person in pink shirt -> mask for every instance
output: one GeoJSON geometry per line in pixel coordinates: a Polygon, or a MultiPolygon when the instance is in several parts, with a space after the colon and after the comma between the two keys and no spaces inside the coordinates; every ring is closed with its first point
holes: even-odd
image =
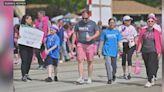
{"type": "Polygon", "coordinates": [[[161,55],[162,49],[162,43],[161,32],[157,29],[154,28],[154,26],[156,22],[156,18],[150,17],[149,16],[147,21],[148,27],[146,27],[142,28],[139,32],[140,32],[137,44],[137,49],[136,47],[137,56],[140,51],[142,53],[142,57],[144,61],[146,69],[146,70],[148,81],[145,85],[145,87],[150,87],[154,85],[155,83],[155,78],[157,75],[158,65],[159,59],[161,55]]]}
{"type": "Polygon", "coordinates": [[[69,26],[70,25],[66,24],[64,26],[64,36],[62,46],[62,50],[65,60],[66,61],[70,61],[70,58],[68,54],[68,50],[67,46],[68,46],[67,42],[69,41],[69,36],[67,32],[69,30],[69,26]]]}
{"type": "Polygon", "coordinates": [[[38,14],[38,18],[35,23],[35,27],[40,30],[44,32],[44,34],[41,47],[40,49],[35,49],[35,54],[37,58],[39,65],[38,69],[42,69],[46,68],[44,62],[43,62],[45,58],[44,59],[42,53],[43,53],[45,49],[45,44],[44,46],[46,39],[46,37],[49,25],[49,20],[48,16],[45,16],[45,11],[39,11],[38,14]]]}

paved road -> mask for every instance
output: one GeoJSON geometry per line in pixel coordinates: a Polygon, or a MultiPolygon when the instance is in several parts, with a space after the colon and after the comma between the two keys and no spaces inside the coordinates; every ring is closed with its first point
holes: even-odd
{"type": "MultiPolygon", "coordinates": [[[[158,80],[156,83],[156,85],[151,88],[144,88],[144,84],[146,83],[146,79],[145,68],[143,63],[142,61],[141,68],[141,73],[138,75],[132,74],[132,79],[130,80],[126,80],[122,79],[122,72],[121,63],[119,59],[118,63],[117,78],[115,82],[111,85],[106,84],[107,80],[105,67],[103,59],[95,58],[94,65],[93,79],[93,83],[92,84],[76,85],[75,81],[78,78],[77,63],[76,61],[67,62],[60,64],[59,65],[59,70],[58,68],[59,74],[58,72],[59,82],[55,82],[49,83],[44,82],[44,80],[47,76],[47,70],[38,70],[36,69],[37,65],[36,63],[32,64],[32,69],[31,67],[30,75],[33,80],[34,81],[26,82],[22,82],[21,79],[20,65],[14,65],[14,83],[16,92],[162,92],[161,82],[162,80],[162,73],[161,64],[160,62],[160,67],[158,73],[158,80]]],[[[84,65],[85,67],[85,74],[87,74],[87,66],[86,61],[84,65]]],[[[133,65],[135,65],[134,62],[133,65]]]]}

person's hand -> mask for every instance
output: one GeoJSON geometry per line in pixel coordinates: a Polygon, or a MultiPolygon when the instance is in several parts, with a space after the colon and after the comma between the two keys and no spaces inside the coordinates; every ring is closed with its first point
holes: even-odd
{"type": "Polygon", "coordinates": [[[92,39],[92,37],[87,37],[86,39],[87,41],[91,41],[92,39]]]}
{"type": "Polygon", "coordinates": [[[101,51],[98,51],[98,54],[99,58],[103,56],[102,55],[101,51]]]}
{"type": "Polygon", "coordinates": [[[122,51],[119,51],[119,57],[122,57],[123,53],[122,51]]]}
{"type": "Polygon", "coordinates": [[[71,45],[72,49],[77,47],[76,46],[75,44],[72,44],[72,47],[71,45]]]}
{"type": "Polygon", "coordinates": [[[136,57],[139,57],[139,53],[141,52],[137,51],[136,52],[136,57]]]}
{"type": "Polygon", "coordinates": [[[159,52],[158,57],[159,60],[161,56],[161,55],[159,52]]]}
{"type": "Polygon", "coordinates": [[[45,49],[46,56],[47,54],[48,56],[49,50],[45,49]]]}

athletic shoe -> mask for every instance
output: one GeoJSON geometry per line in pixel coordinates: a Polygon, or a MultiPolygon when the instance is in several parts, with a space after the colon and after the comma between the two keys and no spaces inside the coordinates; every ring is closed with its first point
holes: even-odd
{"type": "Polygon", "coordinates": [[[80,84],[84,84],[84,79],[82,78],[78,78],[76,82],[80,84]]]}
{"type": "Polygon", "coordinates": [[[93,83],[92,82],[92,81],[89,77],[86,83],[89,84],[93,83]]]}
{"type": "Polygon", "coordinates": [[[114,75],[112,80],[115,81],[116,80],[116,76],[114,75]]]}
{"type": "Polygon", "coordinates": [[[148,82],[145,84],[146,89],[147,88],[148,88],[152,86],[152,83],[148,82]]]}
{"type": "Polygon", "coordinates": [[[27,78],[28,77],[24,76],[22,77],[22,81],[27,82],[27,78]]]}
{"type": "Polygon", "coordinates": [[[107,84],[112,84],[112,80],[108,80],[107,84]]]}
{"type": "Polygon", "coordinates": [[[52,78],[50,77],[49,77],[44,80],[47,82],[52,82],[52,78]]]}
{"type": "Polygon", "coordinates": [[[126,75],[124,73],[123,77],[124,79],[128,79],[126,75]]]}
{"type": "Polygon", "coordinates": [[[29,76],[28,74],[25,75],[27,79],[28,80],[32,81],[32,80],[29,76]]]}
{"type": "Polygon", "coordinates": [[[129,74],[127,77],[128,81],[129,80],[131,79],[131,75],[129,74]]]}
{"type": "Polygon", "coordinates": [[[59,63],[63,63],[63,61],[61,60],[59,60],[59,63]]]}
{"type": "Polygon", "coordinates": [[[54,81],[58,81],[58,77],[56,76],[54,76],[54,81]]]}

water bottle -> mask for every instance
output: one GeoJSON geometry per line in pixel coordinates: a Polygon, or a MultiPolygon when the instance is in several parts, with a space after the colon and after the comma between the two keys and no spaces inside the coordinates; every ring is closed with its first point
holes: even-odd
{"type": "Polygon", "coordinates": [[[89,41],[88,39],[90,36],[88,32],[86,32],[86,40],[89,41]]]}

